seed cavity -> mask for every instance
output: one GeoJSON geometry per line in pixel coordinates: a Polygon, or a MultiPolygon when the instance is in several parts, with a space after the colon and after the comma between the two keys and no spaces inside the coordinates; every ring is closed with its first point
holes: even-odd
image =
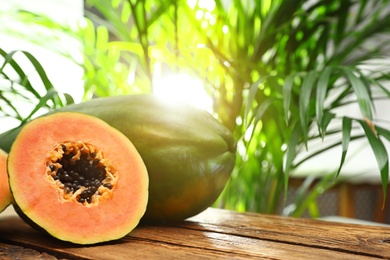
{"type": "Polygon", "coordinates": [[[60,198],[66,201],[74,200],[86,206],[90,206],[99,204],[104,200],[110,197],[118,179],[118,174],[116,170],[105,156],[103,152],[93,145],[79,141],[67,141],[56,144],[50,152],[46,162],[46,176],[48,180],[56,185],[59,192],[60,198]]]}

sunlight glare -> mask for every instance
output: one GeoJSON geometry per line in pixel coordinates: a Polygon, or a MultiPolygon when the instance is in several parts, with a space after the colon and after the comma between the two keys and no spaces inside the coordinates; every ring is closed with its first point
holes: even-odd
{"type": "Polygon", "coordinates": [[[175,75],[158,80],[154,85],[154,93],[158,96],[170,103],[182,102],[190,104],[201,109],[206,110],[210,112],[212,111],[212,100],[204,88],[202,81],[185,74],[175,75]]]}
{"type": "Polygon", "coordinates": [[[223,25],[222,30],[223,33],[226,34],[229,32],[229,27],[227,25],[223,25]]]}
{"type": "Polygon", "coordinates": [[[196,13],[196,18],[197,20],[201,20],[203,18],[204,12],[201,10],[197,10],[196,13]]]}
{"type": "Polygon", "coordinates": [[[215,9],[215,3],[214,1],[206,0],[199,0],[198,2],[198,6],[203,9],[205,9],[211,12],[215,9]]]}
{"type": "Polygon", "coordinates": [[[197,0],[187,0],[187,3],[191,9],[194,9],[197,3],[197,0]]]}

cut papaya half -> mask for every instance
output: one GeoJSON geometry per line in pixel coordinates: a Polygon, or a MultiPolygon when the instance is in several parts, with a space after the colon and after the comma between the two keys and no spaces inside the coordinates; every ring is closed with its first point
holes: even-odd
{"type": "Polygon", "coordinates": [[[8,177],[6,168],[7,154],[7,153],[0,149],[0,212],[1,212],[8,207],[11,203],[11,196],[8,181],[8,177]]]}
{"type": "Polygon", "coordinates": [[[142,159],[130,140],[120,132],[98,118],[79,113],[65,112],[36,119],[27,124],[20,133],[13,144],[9,154],[8,163],[9,182],[16,212],[32,226],[44,231],[61,240],[79,244],[92,244],[121,238],[133,230],[138,224],[146,209],[148,198],[148,174],[142,159]]]}
{"type": "MultiPolygon", "coordinates": [[[[149,194],[147,210],[143,217],[143,222],[156,223],[164,223],[180,221],[200,213],[215,202],[227,183],[235,166],[236,158],[236,142],[233,134],[221,123],[205,110],[198,109],[188,104],[180,102],[169,103],[153,94],[138,94],[98,98],[77,104],[73,104],[49,113],[74,112],[86,114],[99,118],[126,135],[132,142],[141,156],[147,168],[149,179],[149,194]]],[[[0,135],[0,148],[8,152],[11,145],[24,125],[10,130],[0,135]]]]}

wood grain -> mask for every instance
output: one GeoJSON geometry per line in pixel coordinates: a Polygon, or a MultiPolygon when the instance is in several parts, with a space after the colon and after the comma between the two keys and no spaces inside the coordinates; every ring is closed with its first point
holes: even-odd
{"type": "Polygon", "coordinates": [[[34,230],[16,216],[0,218],[0,249],[6,246],[17,246],[27,250],[32,250],[38,254],[65,259],[211,259],[355,259],[390,259],[390,228],[366,226],[353,224],[345,224],[294,218],[247,213],[240,213],[210,208],[204,212],[184,222],[168,225],[140,225],[126,237],[117,241],[90,246],[80,246],[58,240],[34,230]]]}
{"type": "Polygon", "coordinates": [[[272,215],[264,215],[252,213],[240,213],[217,209],[210,209],[191,219],[204,225],[207,230],[212,230],[215,232],[221,232],[270,240],[293,244],[310,246],[314,248],[323,248],[371,256],[385,257],[390,259],[390,228],[379,226],[371,226],[356,224],[337,223],[304,218],[295,218],[272,215]]]}
{"type": "Polygon", "coordinates": [[[41,253],[35,250],[28,248],[23,247],[21,246],[11,245],[3,243],[0,243],[0,259],[5,260],[13,260],[17,259],[30,260],[37,260],[35,259],[42,260],[56,260],[59,258],[50,255],[46,253],[41,253]]]}

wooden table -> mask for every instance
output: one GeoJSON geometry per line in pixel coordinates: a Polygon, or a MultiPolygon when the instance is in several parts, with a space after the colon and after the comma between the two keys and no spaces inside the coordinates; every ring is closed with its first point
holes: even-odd
{"type": "Polygon", "coordinates": [[[0,259],[112,259],[116,260],[125,259],[249,259],[253,258],[282,259],[390,259],[390,228],[386,227],[351,224],[346,224],[309,219],[304,219],[248,213],[240,213],[224,210],[211,208],[200,214],[181,223],[163,226],[141,225],[123,239],[117,241],[90,246],[80,246],[60,241],[40,233],[31,228],[16,216],[0,217],[0,259]]]}

